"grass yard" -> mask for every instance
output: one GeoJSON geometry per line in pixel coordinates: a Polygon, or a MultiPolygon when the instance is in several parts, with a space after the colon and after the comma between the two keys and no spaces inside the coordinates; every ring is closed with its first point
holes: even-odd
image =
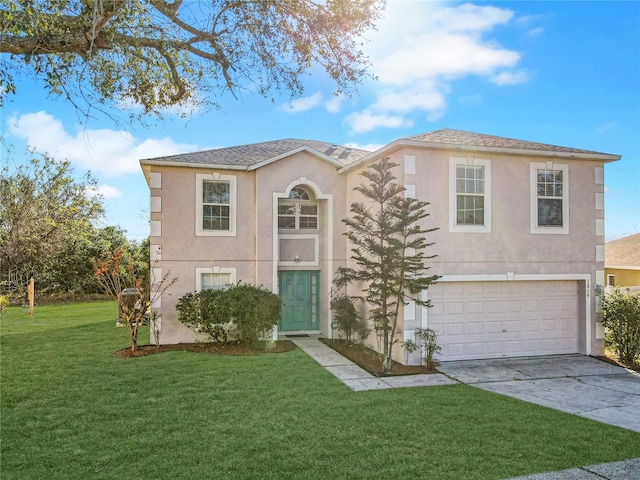
{"type": "Polygon", "coordinates": [[[640,434],[460,385],[363,392],[353,392],[299,350],[278,354],[240,357],[173,352],[137,358],[116,358],[113,352],[128,345],[126,329],[114,327],[117,313],[114,302],[38,307],[32,320],[24,309],[11,308],[0,317],[1,418],[1,479],[110,479],[133,478],[184,479],[219,478],[328,479],[425,478],[441,480],[494,479],[624,459],[640,457],[640,434]]]}

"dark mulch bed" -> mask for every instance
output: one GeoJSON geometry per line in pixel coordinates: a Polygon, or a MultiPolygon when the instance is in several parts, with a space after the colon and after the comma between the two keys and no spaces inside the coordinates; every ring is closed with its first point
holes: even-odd
{"type": "Polygon", "coordinates": [[[290,340],[281,340],[274,342],[268,342],[253,348],[239,344],[235,342],[221,343],[216,342],[202,343],[189,343],[169,344],[157,346],[153,345],[140,345],[136,351],[132,351],[131,348],[122,349],[115,352],[115,356],[124,358],[145,356],[160,353],[172,351],[184,351],[222,355],[255,355],[273,353],[282,353],[290,351],[297,348],[290,340]]]}
{"type": "Polygon", "coordinates": [[[379,354],[373,350],[361,345],[355,344],[349,344],[343,339],[333,340],[322,338],[320,341],[355,363],[370,373],[378,377],[404,375],[425,374],[440,373],[434,369],[429,369],[425,366],[413,366],[400,364],[394,361],[390,372],[384,372],[382,366],[379,354]]]}
{"type": "Polygon", "coordinates": [[[631,370],[633,370],[640,373],[640,364],[632,365],[631,366],[621,362],[617,356],[613,354],[608,354],[604,356],[595,356],[595,358],[605,362],[631,370]]]}

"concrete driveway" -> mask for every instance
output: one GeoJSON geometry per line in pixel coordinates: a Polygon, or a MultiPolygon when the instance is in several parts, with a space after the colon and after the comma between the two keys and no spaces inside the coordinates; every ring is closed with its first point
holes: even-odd
{"type": "Polygon", "coordinates": [[[502,359],[443,362],[438,369],[447,376],[466,384],[479,388],[541,405],[635,431],[640,433],[640,375],[593,358],[581,355],[560,355],[554,356],[502,359]]]}

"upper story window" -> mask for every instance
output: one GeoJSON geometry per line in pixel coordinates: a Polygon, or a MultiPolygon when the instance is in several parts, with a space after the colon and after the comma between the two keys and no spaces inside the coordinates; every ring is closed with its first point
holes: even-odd
{"type": "Polygon", "coordinates": [[[203,195],[202,199],[203,207],[203,230],[224,230],[228,231],[230,226],[230,213],[231,208],[230,195],[230,181],[213,181],[205,180],[203,183],[203,195]]]}
{"type": "Polygon", "coordinates": [[[531,163],[531,233],[568,233],[568,165],[560,165],[550,162],[546,163],[531,163]]]}
{"type": "Polygon", "coordinates": [[[300,186],[297,186],[292,189],[287,199],[278,200],[278,229],[300,230],[309,229],[318,229],[318,206],[312,193],[300,186]]]}
{"type": "Polygon", "coordinates": [[[484,190],[485,177],[484,166],[456,165],[456,225],[484,225],[484,210],[485,212],[484,200],[485,188],[484,190]]]}
{"type": "Polygon", "coordinates": [[[196,174],[196,235],[207,236],[235,236],[236,212],[236,177],[231,175],[209,174],[196,174]]]}
{"type": "Polygon", "coordinates": [[[475,158],[471,159],[454,157],[450,159],[450,220],[449,231],[487,233],[491,231],[491,210],[490,177],[491,164],[490,160],[479,159],[475,158]]]}

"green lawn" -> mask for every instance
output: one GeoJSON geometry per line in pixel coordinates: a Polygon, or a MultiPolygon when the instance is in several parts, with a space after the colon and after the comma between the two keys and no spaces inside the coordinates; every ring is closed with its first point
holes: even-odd
{"type": "Polygon", "coordinates": [[[128,345],[127,331],[114,327],[116,316],[115,304],[99,303],[38,307],[32,320],[24,309],[11,308],[0,317],[1,418],[1,479],[94,479],[147,478],[188,479],[221,478],[326,479],[425,478],[441,480],[494,479],[610,461],[640,457],[640,434],[460,385],[364,392],[352,392],[298,349],[284,354],[243,357],[226,357],[184,352],[174,352],[132,359],[114,358],[113,352],[128,345]]]}

